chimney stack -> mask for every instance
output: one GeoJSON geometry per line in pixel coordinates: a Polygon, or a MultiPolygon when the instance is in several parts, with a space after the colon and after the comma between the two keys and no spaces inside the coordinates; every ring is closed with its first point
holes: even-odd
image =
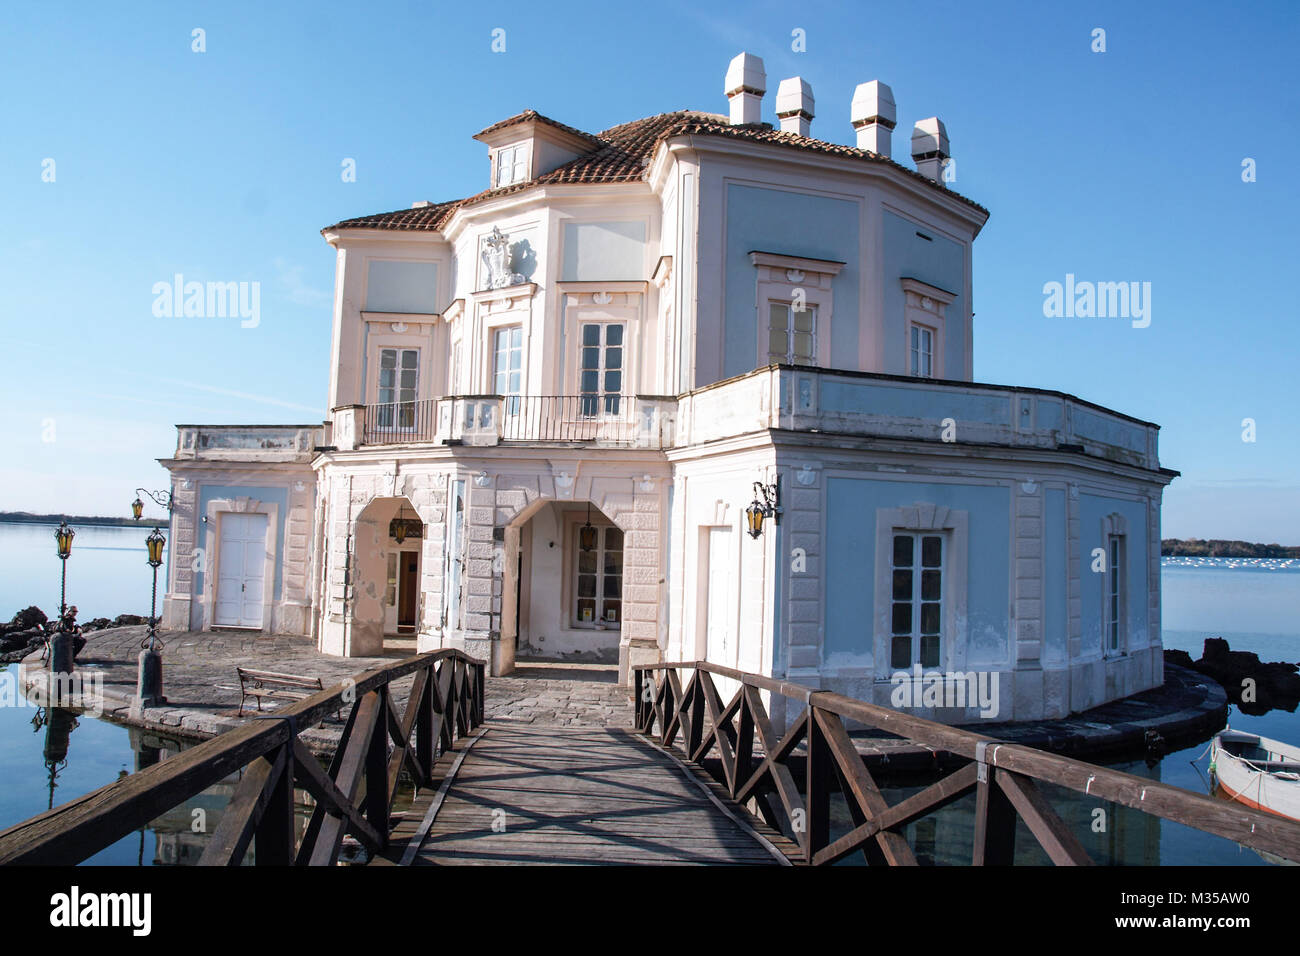
{"type": "Polygon", "coordinates": [[[729,101],[731,125],[756,124],[761,123],[761,112],[762,98],[766,90],[766,76],[762,58],[748,53],[741,53],[731,60],[726,73],[724,91],[729,101]]]}
{"type": "Polygon", "coordinates": [[[913,131],[911,142],[912,157],[916,164],[917,172],[937,183],[941,183],[943,168],[950,155],[950,144],[944,124],[935,116],[917,122],[913,131]]]}
{"type": "Polygon", "coordinates": [[[797,76],[782,80],[779,84],[776,99],[776,111],[782,131],[794,133],[806,137],[810,136],[810,124],[814,116],[814,99],[810,83],[797,76]]]}
{"type": "Polygon", "coordinates": [[[857,147],[889,158],[891,154],[891,135],[896,123],[896,107],[891,87],[877,80],[856,86],[851,105],[851,122],[857,133],[857,147]]]}

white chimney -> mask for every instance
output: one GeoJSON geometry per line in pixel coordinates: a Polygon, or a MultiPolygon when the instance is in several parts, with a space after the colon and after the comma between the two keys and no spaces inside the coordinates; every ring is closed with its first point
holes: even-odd
{"type": "Polygon", "coordinates": [[[889,158],[891,154],[891,135],[896,123],[896,107],[891,87],[877,80],[856,86],[851,105],[851,122],[857,133],[857,147],[889,158]]]}
{"type": "Polygon", "coordinates": [[[730,125],[755,124],[761,123],[761,112],[762,98],[766,90],[766,76],[762,58],[748,53],[741,53],[731,60],[726,73],[724,92],[729,99],[730,125]]]}
{"type": "Polygon", "coordinates": [[[776,99],[776,111],[782,131],[794,133],[806,137],[810,136],[810,124],[814,116],[814,99],[810,83],[797,76],[782,80],[779,84],[776,99]]]}
{"type": "Polygon", "coordinates": [[[937,183],[941,182],[943,168],[950,155],[949,139],[943,123],[935,116],[917,122],[913,131],[911,142],[912,157],[916,164],[917,172],[937,183]]]}

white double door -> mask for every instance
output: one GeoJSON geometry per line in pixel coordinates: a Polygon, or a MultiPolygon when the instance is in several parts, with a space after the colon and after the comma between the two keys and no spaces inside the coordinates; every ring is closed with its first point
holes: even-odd
{"type": "Polygon", "coordinates": [[[214,623],[219,626],[262,627],[265,601],[265,573],[267,557],[267,538],[268,518],[267,514],[246,514],[226,513],[221,516],[216,609],[214,623]]]}

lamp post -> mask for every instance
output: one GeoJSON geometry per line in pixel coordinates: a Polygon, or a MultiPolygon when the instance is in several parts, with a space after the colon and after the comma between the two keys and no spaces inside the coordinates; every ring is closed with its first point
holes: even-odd
{"type": "Polygon", "coordinates": [[[137,699],[140,707],[155,706],[165,701],[163,693],[161,649],[163,644],[157,637],[156,595],[158,569],[162,563],[166,539],[156,526],[146,539],[147,562],[152,568],[151,610],[147,636],[140,653],[137,689],[137,699]]]}
{"type": "Polygon", "coordinates": [[[51,640],[50,671],[52,677],[71,675],[74,668],[75,648],[75,637],[66,602],[66,570],[75,532],[64,520],[55,531],[57,554],[61,562],[60,620],[58,629],[51,640]]]}

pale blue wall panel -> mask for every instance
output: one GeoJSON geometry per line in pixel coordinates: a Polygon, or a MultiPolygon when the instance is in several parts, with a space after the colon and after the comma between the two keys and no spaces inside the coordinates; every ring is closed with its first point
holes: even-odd
{"type": "Polygon", "coordinates": [[[1009,658],[1009,633],[1010,491],[1007,487],[889,481],[866,478],[830,478],[827,489],[826,566],[825,657],[841,652],[859,654],[870,653],[873,637],[877,509],[908,506],[920,501],[969,512],[969,539],[967,594],[968,664],[1005,664],[1009,658]]]}
{"type": "Polygon", "coordinates": [[[859,203],[779,190],[731,184],[727,187],[724,307],[724,378],[754,370],[758,362],[756,295],[756,268],[748,257],[751,250],[847,263],[832,281],[834,300],[830,336],[833,366],[858,369],[860,260],[862,256],[859,240],[859,203]]]}

